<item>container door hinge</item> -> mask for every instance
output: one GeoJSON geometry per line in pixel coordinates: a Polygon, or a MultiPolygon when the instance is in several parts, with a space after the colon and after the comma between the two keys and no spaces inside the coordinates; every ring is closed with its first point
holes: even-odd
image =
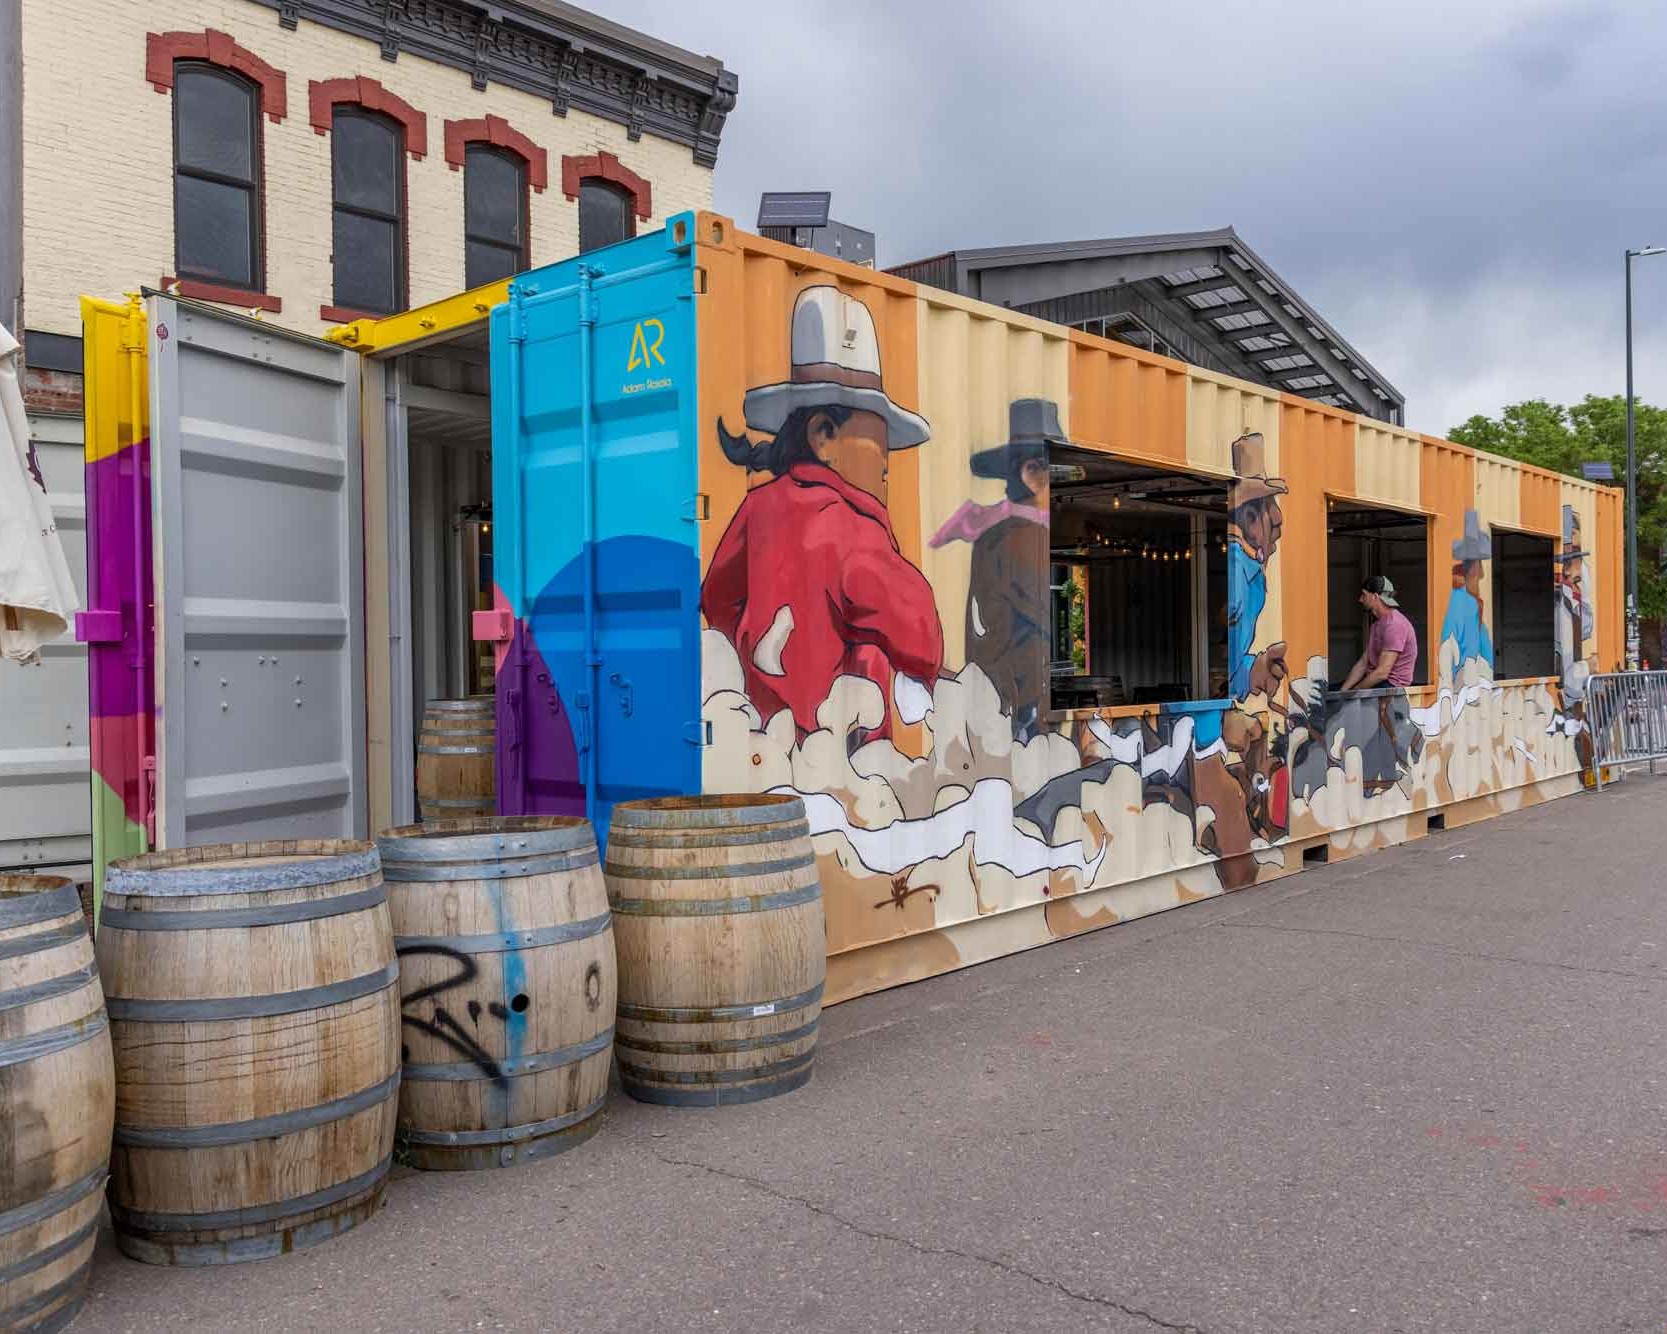
{"type": "Polygon", "coordinates": [[[712,743],[712,723],[703,719],[685,723],[683,730],[683,739],[688,743],[698,748],[709,747],[712,743]]]}
{"type": "Polygon", "coordinates": [[[709,521],[711,516],[711,499],[709,493],[698,493],[684,502],[681,515],[683,520],[696,523],[709,521]]]}

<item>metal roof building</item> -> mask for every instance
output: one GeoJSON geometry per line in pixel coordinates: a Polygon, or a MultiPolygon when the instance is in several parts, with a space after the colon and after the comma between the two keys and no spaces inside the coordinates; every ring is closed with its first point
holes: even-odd
{"type": "Polygon", "coordinates": [[[1209,231],[959,250],[889,268],[888,272],[1171,356],[1194,365],[1263,384],[1395,424],[1403,424],[1404,397],[1229,228],[1209,231]]]}

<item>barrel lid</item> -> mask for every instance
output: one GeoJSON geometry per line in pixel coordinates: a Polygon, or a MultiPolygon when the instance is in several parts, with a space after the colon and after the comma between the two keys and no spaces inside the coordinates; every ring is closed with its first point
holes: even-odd
{"type": "Polygon", "coordinates": [[[613,807],[612,824],[617,827],[666,828],[725,828],[741,825],[800,821],[807,817],[802,797],[792,793],[752,793],[748,794],[711,794],[648,799],[619,803],[613,807]]]}
{"type": "Polygon", "coordinates": [[[73,886],[74,882],[67,877],[41,874],[18,873],[14,874],[0,874],[0,900],[9,899],[59,889],[66,886],[73,886]]]}
{"type": "Polygon", "coordinates": [[[495,696],[488,694],[469,696],[463,700],[445,699],[435,699],[427,701],[425,708],[431,711],[476,713],[489,711],[495,708],[495,696]]]}
{"type": "Polygon", "coordinates": [[[176,897],[270,892],[324,885],[374,874],[381,870],[377,846],[370,841],[321,839],[219,844],[152,853],[111,862],[106,874],[105,893],[118,895],[176,897]]]}
{"type": "Polygon", "coordinates": [[[510,859],[595,847],[595,833],[590,821],[576,817],[536,816],[502,817],[486,816],[433,821],[383,830],[377,841],[385,863],[413,863],[476,862],[510,859]]]}
{"type": "Polygon", "coordinates": [[[79,893],[71,879],[59,876],[30,874],[0,875],[0,931],[63,915],[80,909],[79,893]]]}

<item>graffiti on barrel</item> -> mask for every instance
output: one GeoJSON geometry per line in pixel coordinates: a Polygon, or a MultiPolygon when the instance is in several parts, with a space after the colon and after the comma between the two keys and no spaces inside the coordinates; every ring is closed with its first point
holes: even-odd
{"type": "MultiPolygon", "coordinates": [[[[444,959],[454,965],[454,970],[439,979],[402,996],[402,1023],[433,1038],[477,1068],[498,1089],[508,1089],[509,1081],[500,1065],[483,1044],[479,1034],[482,1014],[507,1027],[528,1009],[529,999],[523,994],[517,994],[508,1005],[492,1000],[484,1006],[475,997],[467,1000],[465,1007],[473,1032],[441,1002],[441,998],[475,982],[480,972],[477,960],[469,954],[442,944],[400,946],[396,951],[402,961],[409,957],[430,956],[444,959]],[[424,1001],[431,1002],[426,1018],[420,1009],[424,1001]]],[[[408,1059],[409,1051],[402,1051],[402,1058],[408,1059]]]]}

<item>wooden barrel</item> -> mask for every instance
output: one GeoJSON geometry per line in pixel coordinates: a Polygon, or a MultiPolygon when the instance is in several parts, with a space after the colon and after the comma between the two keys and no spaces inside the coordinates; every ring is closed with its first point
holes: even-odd
{"type": "Polygon", "coordinates": [[[416,773],[420,815],[425,821],[495,815],[496,740],[494,696],[479,695],[460,700],[433,700],[428,702],[418,744],[416,773]]]}
{"type": "Polygon", "coordinates": [[[116,1065],[116,1127],[109,1197],[118,1246],[135,1259],[164,1264],[220,1264],[287,1253],[342,1233],[378,1210],[391,1161],[399,1077],[398,967],[376,847],[368,842],[295,840],[192,848],[115,861],[107,873],[97,952],[106,985],[116,1065]]]}
{"type": "Polygon", "coordinates": [[[76,887],[60,876],[0,876],[0,1328],[9,1331],[57,1331],[72,1321],[85,1295],[108,1164],[114,1102],[111,1048],[102,990],[76,887]]]}
{"type": "Polygon", "coordinates": [[[583,819],[527,817],[428,823],[385,831],[379,838],[400,964],[405,1034],[399,1130],[414,1166],[452,1170],[506,1166],[550,1156],[582,1143],[600,1128],[611,1062],[616,994],[614,941],[594,832],[583,819]]]}
{"type": "Polygon", "coordinates": [[[655,1103],[706,1106],[761,1100],[800,1087],[811,1078],[825,973],[825,933],[819,882],[802,799],[790,796],[748,795],[674,798],[624,803],[614,806],[605,873],[615,924],[620,993],[616,1040],[622,1087],[636,1099],[655,1103]]]}

